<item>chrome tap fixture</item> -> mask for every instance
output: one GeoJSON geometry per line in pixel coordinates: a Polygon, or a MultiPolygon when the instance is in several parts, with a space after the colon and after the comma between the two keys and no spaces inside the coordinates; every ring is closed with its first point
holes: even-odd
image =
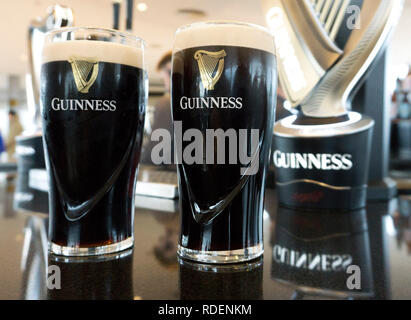
{"type": "Polygon", "coordinates": [[[350,210],[363,208],[366,206],[368,174],[373,134],[374,120],[367,116],[351,111],[351,100],[365,74],[387,43],[402,10],[402,0],[267,0],[267,22],[275,38],[280,82],[286,98],[294,108],[299,110],[298,114],[279,121],[274,126],[273,159],[276,170],[276,183],[280,203],[289,207],[314,210],[322,209],[331,210],[350,210]]]}
{"type": "Polygon", "coordinates": [[[351,94],[372,63],[386,43],[402,11],[402,0],[365,0],[361,1],[343,0],[299,0],[295,1],[279,0],[265,1],[270,6],[267,15],[267,21],[277,43],[280,82],[288,99],[293,107],[299,107],[304,116],[318,118],[338,117],[346,114],[350,108],[351,94]],[[350,33],[342,48],[337,42],[337,38],[342,29],[350,33]]]}
{"type": "Polygon", "coordinates": [[[73,13],[71,8],[58,5],[48,7],[46,16],[41,19],[37,19],[32,21],[29,27],[28,34],[28,46],[30,70],[31,74],[26,82],[27,92],[27,104],[33,121],[34,131],[38,131],[41,126],[40,121],[40,99],[39,101],[40,90],[41,55],[44,42],[45,33],[51,30],[62,27],[68,27],[73,25],[73,13]]]}

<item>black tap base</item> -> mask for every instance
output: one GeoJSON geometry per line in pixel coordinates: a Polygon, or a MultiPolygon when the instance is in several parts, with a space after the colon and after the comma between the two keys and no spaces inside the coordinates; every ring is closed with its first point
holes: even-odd
{"type": "Polygon", "coordinates": [[[350,113],[348,121],[336,123],[316,125],[305,125],[295,124],[292,117],[284,119],[275,125],[273,144],[273,161],[275,169],[275,180],[279,203],[284,206],[296,209],[311,210],[337,210],[342,211],[360,209],[366,207],[368,174],[372,136],[374,123],[370,118],[356,113],[350,113]]]}

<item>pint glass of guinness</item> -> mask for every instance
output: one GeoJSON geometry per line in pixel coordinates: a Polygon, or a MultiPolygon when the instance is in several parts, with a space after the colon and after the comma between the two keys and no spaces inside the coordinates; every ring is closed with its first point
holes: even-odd
{"type": "Polygon", "coordinates": [[[264,28],[243,23],[231,22],[205,22],[182,27],[176,32],[173,54],[172,83],[172,106],[176,152],[179,177],[180,205],[182,224],[178,255],[184,259],[215,264],[244,262],[257,258],[263,253],[263,237],[262,226],[265,180],[272,138],[277,84],[276,58],[273,38],[264,28]]]}
{"type": "Polygon", "coordinates": [[[143,57],[144,43],[142,39],[115,31],[89,28],[65,28],[49,33],[46,37],[41,75],[41,101],[46,165],[49,177],[49,204],[50,210],[49,237],[50,251],[56,255],[79,256],[104,254],[125,250],[133,245],[134,192],[136,181],[136,173],[139,161],[147,96],[148,80],[143,57]]]}

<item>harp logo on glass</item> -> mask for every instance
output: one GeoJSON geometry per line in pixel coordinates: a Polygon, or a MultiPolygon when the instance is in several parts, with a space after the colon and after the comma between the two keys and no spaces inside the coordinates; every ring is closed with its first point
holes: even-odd
{"type": "Polygon", "coordinates": [[[217,52],[213,52],[202,50],[197,50],[194,55],[194,59],[197,60],[198,65],[202,82],[204,86],[207,90],[213,90],[220,78],[224,69],[224,59],[227,55],[224,49],[217,52]]]}
{"type": "Polygon", "coordinates": [[[94,83],[97,78],[99,70],[98,60],[97,62],[95,59],[83,58],[70,57],[68,61],[71,65],[74,78],[76,85],[78,91],[82,93],[88,93],[89,90],[94,83]]]}
{"type": "MultiPolygon", "coordinates": [[[[194,59],[197,61],[202,84],[206,90],[210,91],[214,90],[224,71],[224,59],[227,55],[226,51],[222,50],[217,52],[213,52],[202,50],[197,50],[194,55],[194,59]]],[[[207,96],[199,97],[189,97],[183,96],[180,100],[180,108],[184,110],[203,109],[243,109],[243,99],[240,97],[205,97],[207,96]]]]}
{"type": "MultiPolygon", "coordinates": [[[[73,74],[75,84],[78,92],[86,95],[97,79],[99,71],[99,62],[95,59],[74,57],[70,57],[68,61],[70,63],[73,74]]],[[[116,111],[116,106],[117,102],[114,100],[90,99],[60,99],[56,97],[51,100],[51,108],[55,111],[116,111]]]]}

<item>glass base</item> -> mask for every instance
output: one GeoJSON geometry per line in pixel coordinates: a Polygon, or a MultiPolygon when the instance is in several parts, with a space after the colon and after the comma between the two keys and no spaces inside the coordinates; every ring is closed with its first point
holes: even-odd
{"type": "Polygon", "coordinates": [[[253,260],[258,258],[264,253],[263,243],[255,246],[237,250],[219,251],[201,251],[189,249],[185,248],[178,244],[178,250],[177,252],[180,258],[197,262],[211,264],[232,264],[245,262],[253,260]]]}
{"type": "Polygon", "coordinates": [[[52,242],[49,242],[49,251],[55,255],[64,256],[89,256],[104,255],[118,252],[123,251],[132,247],[134,242],[133,236],[126,239],[120,242],[108,245],[102,246],[85,248],[79,247],[71,247],[61,246],[56,244],[52,242]]]}

